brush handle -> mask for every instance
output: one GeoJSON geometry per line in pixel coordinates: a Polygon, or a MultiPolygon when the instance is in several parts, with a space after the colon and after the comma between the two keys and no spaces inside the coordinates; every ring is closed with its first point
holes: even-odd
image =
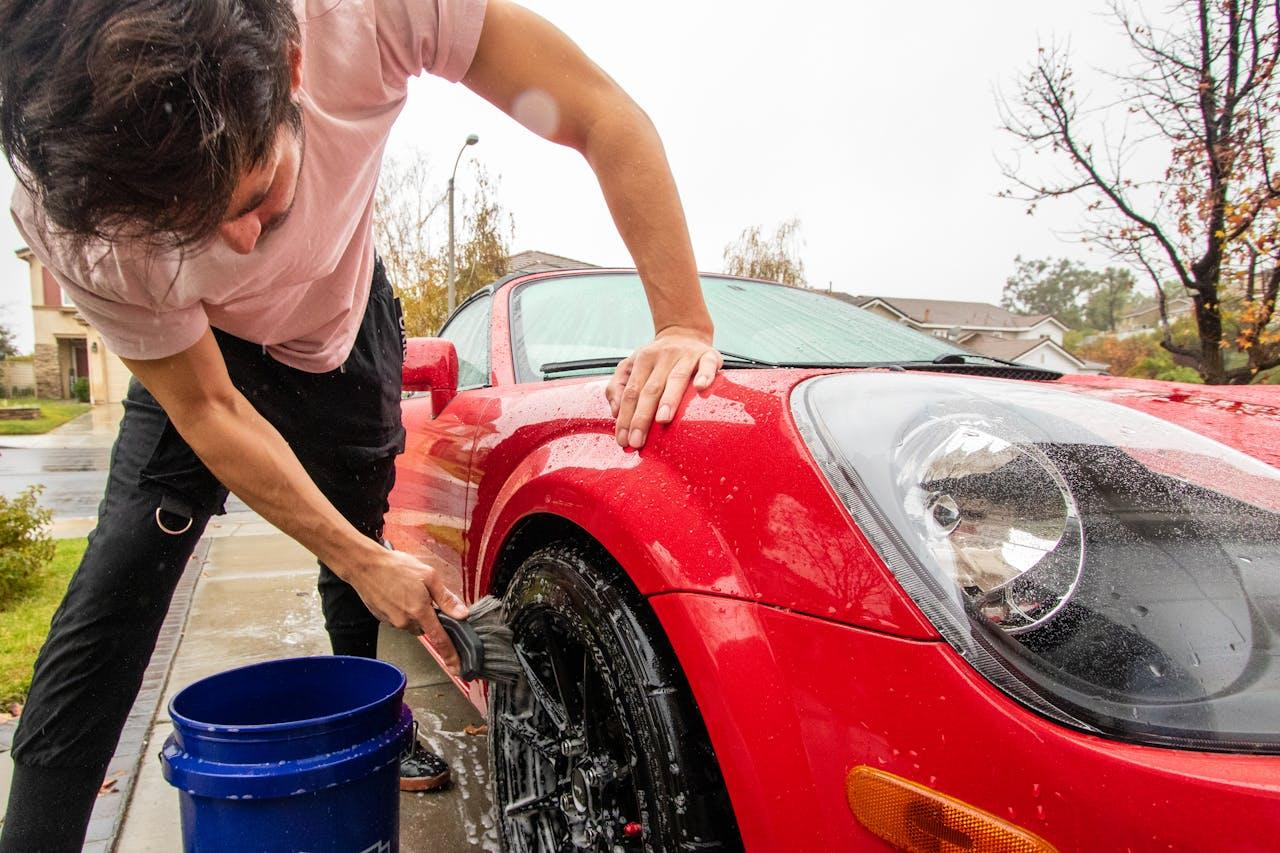
{"type": "Polygon", "coordinates": [[[457,620],[438,610],[436,615],[458,654],[459,658],[460,677],[467,682],[480,678],[483,671],[485,654],[484,645],[474,627],[463,620],[457,620]]]}

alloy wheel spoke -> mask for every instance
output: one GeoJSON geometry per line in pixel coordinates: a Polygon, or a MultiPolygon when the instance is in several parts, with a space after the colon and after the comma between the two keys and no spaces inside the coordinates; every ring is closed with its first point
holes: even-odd
{"type": "Polygon", "coordinates": [[[559,794],[554,791],[541,794],[534,794],[515,801],[504,808],[504,816],[512,818],[528,818],[539,812],[559,810],[559,794]]]}
{"type": "Polygon", "coordinates": [[[540,673],[523,649],[517,644],[516,654],[525,671],[526,682],[535,699],[552,719],[553,725],[562,730],[568,727],[568,713],[563,703],[554,696],[543,681],[540,673]]]}
{"type": "Polygon", "coordinates": [[[525,719],[512,714],[502,714],[501,719],[508,732],[526,744],[548,761],[555,762],[559,755],[559,751],[555,742],[551,739],[542,735],[525,719]]]}

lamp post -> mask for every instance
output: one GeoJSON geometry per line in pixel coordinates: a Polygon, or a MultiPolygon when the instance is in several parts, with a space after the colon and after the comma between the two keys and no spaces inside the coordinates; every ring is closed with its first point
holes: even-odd
{"type": "Polygon", "coordinates": [[[459,151],[448,184],[448,215],[449,239],[447,281],[447,304],[448,312],[452,312],[456,305],[455,260],[454,203],[454,190],[456,171],[461,158],[467,147],[477,144],[480,138],[475,134],[469,134],[459,151]]]}

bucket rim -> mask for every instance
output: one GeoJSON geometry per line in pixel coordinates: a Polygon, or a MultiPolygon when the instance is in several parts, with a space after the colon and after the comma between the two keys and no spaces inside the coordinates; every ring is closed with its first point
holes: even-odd
{"type": "Polygon", "coordinates": [[[287,658],[270,659],[221,671],[205,677],[185,686],[171,697],[167,709],[171,721],[177,729],[192,730],[211,733],[225,732],[246,733],[281,731],[298,728],[302,725],[322,724],[360,714],[388,701],[393,697],[402,695],[407,686],[407,675],[398,667],[380,659],[346,655],[306,655],[287,658]],[[233,725],[220,725],[194,720],[176,711],[175,706],[178,701],[188,690],[209,680],[253,669],[302,661],[331,661],[355,661],[362,665],[379,665],[396,673],[399,683],[391,693],[384,697],[338,713],[286,722],[233,725]]]}

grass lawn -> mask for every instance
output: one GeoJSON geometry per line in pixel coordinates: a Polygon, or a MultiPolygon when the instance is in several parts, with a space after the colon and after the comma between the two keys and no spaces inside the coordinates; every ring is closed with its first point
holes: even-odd
{"type": "Polygon", "coordinates": [[[91,410],[90,404],[61,400],[57,401],[39,400],[32,398],[12,398],[3,402],[11,406],[21,406],[40,405],[41,417],[34,420],[0,420],[0,435],[22,435],[43,434],[73,418],[91,410]]]}
{"type": "Polygon", "coordinates": [[[23,597],[12,602],[0,612],[0,704],[24,700],[29,687],[35,659],[47,633],[50,621],[87,544],[87,539],[57,540],[55,558],[42,571],[30,591],[23,597]]]}

